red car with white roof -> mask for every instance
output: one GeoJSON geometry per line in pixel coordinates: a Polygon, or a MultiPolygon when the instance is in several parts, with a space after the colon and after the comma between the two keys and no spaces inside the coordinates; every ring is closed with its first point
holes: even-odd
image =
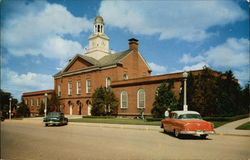
{"type": "Polygon", "coordinates": [[[194,111],[172,111],[170,114],[170,116],[161,121],[161,128],[165,129],[164,130],[164,132],[173,132],[176,137],[178,137],[181,135],[191,135],[200,136],[200,137],[205,139],[209,134],[213,134],[215,133],[213,124],[202,119],[201,115],[198,112],[194,111]]]}

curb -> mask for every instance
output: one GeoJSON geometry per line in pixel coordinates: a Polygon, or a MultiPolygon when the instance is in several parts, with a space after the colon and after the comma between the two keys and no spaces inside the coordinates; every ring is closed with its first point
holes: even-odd
{"type": "Polygon", "coordinates": [[[250,135],[244,135],[236,134],[222,133],[216,133],[213,135],[226,136],[235,136],[246,137],[250,137],[250,135]]]}
{"type": "MultiPolygon", "coordinates": [[[[124,124],[124,125],[119,124],[115,124],[97,123],[85,123],[69,122],[68,125],[79,126],[93,127],[106,128],[111,128],[124,129],[139,130],[144,131],[142,130],[149,131],[161,131],[161,127],[157,128],[155,126],[139,125],[128,125],[124,124]]],[[[11,123],[20,123],[37,124],[41,125],[44,123],[42,122],[34,121],[16,120],[5,120],[6,122],[11,123]]],[[[211,135],[226,136],[235,136],[246,137],[250,137],[250,135],[235,134],[225,133],[216,133],[211,135]]]]}
{"type": "Polygon", "coordinates": [[[111,124],[99,123],[83,123],[71,122],[68,124],[78,126],[95,127],[106,128],[113,128],[124,129],[139,130],[154,131],[160,131],[160,126],[159,128],[155,128],[150,126],[140,125],[131,125],[131,126],[124,124],[126,125],[114,124],[109,125],[111,124]]]}

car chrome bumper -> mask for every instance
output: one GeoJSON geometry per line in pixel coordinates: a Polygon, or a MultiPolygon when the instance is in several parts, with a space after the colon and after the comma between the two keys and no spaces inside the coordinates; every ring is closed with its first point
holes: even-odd
{"type": "Polygon", "coordinates": [[[60,122],[56,122],[51,121],[47,122],[43,122],[46,124],[51,125],[57,125],[62,123],[60,122]]]}
{"type": "Polygon", "coordinates": [[[202,135],[215,134],[215,131],[180,131],[180,134],[185,134],[198,135],[202,135]]]}

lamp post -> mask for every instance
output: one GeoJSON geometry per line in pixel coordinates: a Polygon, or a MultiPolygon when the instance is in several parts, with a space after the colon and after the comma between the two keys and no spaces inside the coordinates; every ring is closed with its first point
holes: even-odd
{"type": "Polygon", "coordinates": [[[11,121],[11,104],[12,98],[9,98],[9,118],[11,121]]]}
{"type": "Polygon", "coordinates": [[[183,111],[187,111],[188,110],[187,99],[187,93],[186,95],[187,90],[186,83],[188,75],[189,74],[185,71],[184,73],[183,71],[184,85],[184,100],[183,107],[183,111]]]}
{"type": "Polygon", "coordinates": [[[47,98],[48,94],[47,93],[43,94],[45,95],[45,110],[44,108],[45,118],[47,114],[47,98]]]}

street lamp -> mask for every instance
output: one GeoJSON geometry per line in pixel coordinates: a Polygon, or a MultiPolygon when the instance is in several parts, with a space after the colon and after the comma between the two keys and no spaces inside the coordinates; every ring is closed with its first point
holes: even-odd
{"type": "Polygon", "coordinates": [[[9,118],[11,121],[11,104],[12,98],[9,98],[9,118]]]}
{"type": "Polygon", "coordinates": [[[188,75],[189,74],[185,71],[184,73],[183,71],[184,85],[184,98],[183,111],[187,111],[188,110],[187,99],[187,93],[186,95],[187,90],[186,83],[188,75]]]}
{"type": "Polygon", "coordinates": [[[47,114],[47,98],[48,94],[47,93],[43,94],[45,95],[45,110],[44,108],[45,118],[47,114]]]}

